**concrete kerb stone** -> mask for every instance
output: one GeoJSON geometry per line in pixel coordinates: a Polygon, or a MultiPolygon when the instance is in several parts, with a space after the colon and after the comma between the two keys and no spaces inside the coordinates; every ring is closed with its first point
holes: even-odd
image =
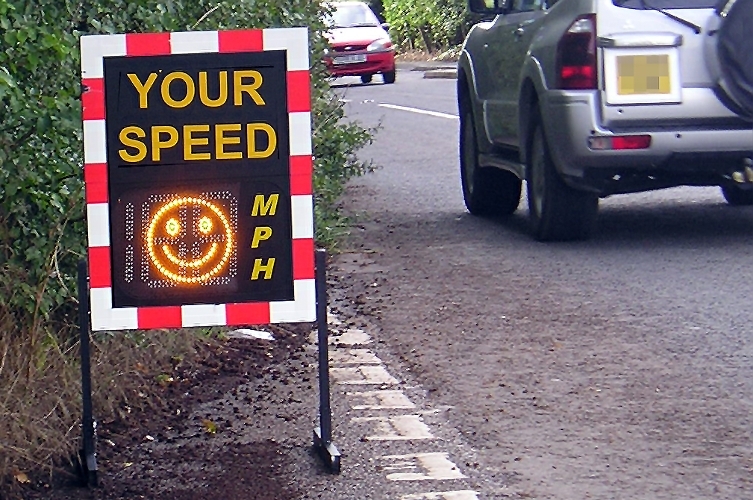
{"type": "Polygon", "coordinates": [[[457,78],[457,68],[441,68],[439,69],[435,69],[429,70],[424,72],[423,78],[444,78],[453,79],[457,78]]]}
{"type": "Polygon", "coordinates": [[[457,70],[456,66],[453,62],[443,61],[423,61],[421,62],[405,62],[400,65],[405,67],[411,71],[419,71],[423,72],[423,78],[445,78],[452,79],[457,78],[457,70]]]}

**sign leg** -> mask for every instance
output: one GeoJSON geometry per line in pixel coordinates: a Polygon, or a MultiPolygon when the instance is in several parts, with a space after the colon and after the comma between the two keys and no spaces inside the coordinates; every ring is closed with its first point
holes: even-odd
{"type": "Polygon", "coordinates": [[[315,255],[316,272],[315,270],[317,314],[318,348],[318,358],[320,405],[320,426],[314,430],[313,438],[314,446],[330,472],[340,473],[340,453],[332,442],[332,434],[328,348],[327,298],[326,283],[326,249],[317,249],[315,255]]]}
{"type": "Polygon", "coordinates": [[[90,350],[89,295],[87,264],[86,260],[81,260],[78,265],[79,324],[80,334],[80,345],[82,388],[83,414],[82,421],[82,448],[80,452],[80,458],[82,481],[88,486],[98,486],[96,454],[95,429],[96,424],[93,417],[90,350]]]}

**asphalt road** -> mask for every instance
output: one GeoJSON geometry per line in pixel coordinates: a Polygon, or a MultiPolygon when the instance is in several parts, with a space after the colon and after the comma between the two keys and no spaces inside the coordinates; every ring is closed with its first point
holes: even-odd
{"type": "Polygon", "coordinates": [[[356,221],[350,242],[334,263],[334,312],[344,322],[335,333],[332,370],[335,440],[347,451],[341,476],[331,481],[331,493],[316,498],[381,498],[456,500],[523,498],[562,500],[601,499],[753,499],[753,449],[751,445],[753,269],[750,247],[753,209],[728,207],[717,188],[679,188],[651,193],[615,196],[601,201],[597,231],[590,242],[547,244],[534,242],[527,233],[525,199],[511,219],[473,218],[463,207],[458,174],[455,80],[431,77],[402,66],[395,85],[360,85],[357,79],[342,79],[335,84],[346,105],[347,118],[377,129],[374,144],[359,153],[381,168],[351,184],[343,203],[356,221]],[[361,340],[339,343],[341,333],[361,340]]]}

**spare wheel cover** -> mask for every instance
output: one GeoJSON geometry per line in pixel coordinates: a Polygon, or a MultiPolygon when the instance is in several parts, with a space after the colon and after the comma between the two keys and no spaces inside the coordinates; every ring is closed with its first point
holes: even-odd
{"type": "Polygon", "coordinates": [[[751,38],[753,34],[753,0],[723,0],[717,8],[717,14],[722,18],[717,37],[717,53],[721,78],[719,83],[723,91],[732,102],[725,102],[733,111],[753,120],[753,50],[751,50],[751,38]]]}

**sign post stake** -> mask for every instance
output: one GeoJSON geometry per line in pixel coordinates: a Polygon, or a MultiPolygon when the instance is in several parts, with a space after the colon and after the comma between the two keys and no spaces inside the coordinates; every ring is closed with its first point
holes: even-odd
{"type": "Polygon", "coordinates": [[[82,422],[82,448],[80,452],[80,459],[82,479],[87,486],[97,486],[98,481],[97,474],[95,433],[95,422],[93,416],[90,351],[89,291],[87,263],[84,259],[78,262],[78,286],[80,345],[83,413],[82,422]]]}
{"type": "Polygon", "coordinates": [[[314,445],[330,472],[340,473],[340,453],[332,442],[332,434],[328,348],[327,296],[326,283],[326,249],[317,249],[315,253],[316,308],[317,316],[318,346],[318,360],[320,403],[319,414],[320,426],[314,430],[314,445]]]}

